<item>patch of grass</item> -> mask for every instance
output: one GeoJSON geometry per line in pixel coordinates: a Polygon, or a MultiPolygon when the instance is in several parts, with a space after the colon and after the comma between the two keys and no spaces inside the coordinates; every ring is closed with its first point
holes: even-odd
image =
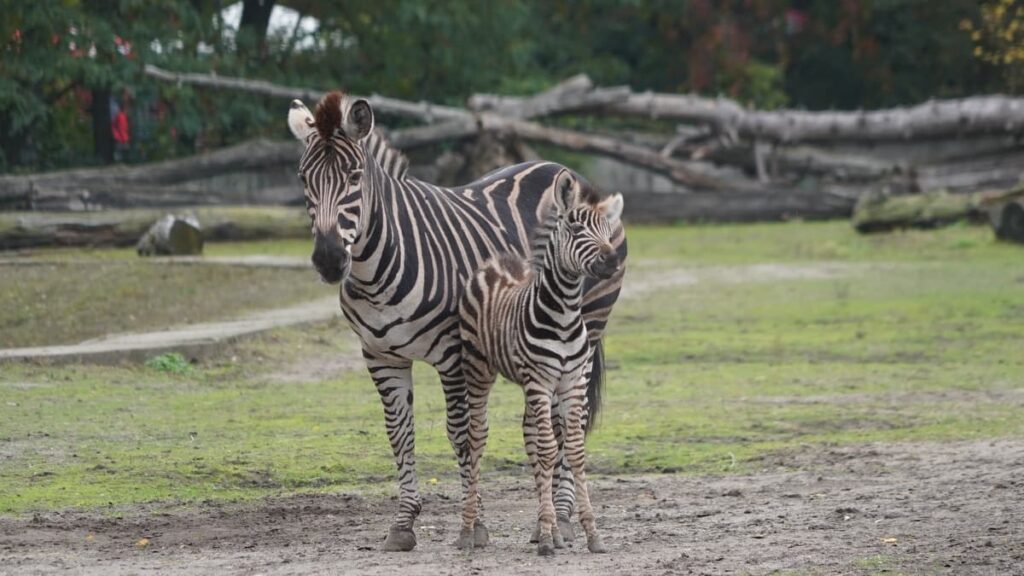
{"type": "Polygon", "coordinates": [[[191,371],[192,367],[188,360],[184,356],[179,353],[166,353],[149,358],[145,363],[147,367],[160,372],[175,374],[185,374],[191,371]]]}
{"type": "Polygon", "coordinates": [[[293,304],[319,297],[329,297],[337,289],[318,282],[314,271],[195,265],[175,265],[142,259],[124,260],[111,256],[109,251],[96,251],[94,255],[73,264],[5,266],[0,271],[0,348],[71,343],[113,332],[147,330],[179,324],[226,319],[244,312],[293,304]]]}
{"type": "MultiPolygon", "coordinates": [[[[693,285],[666,288],[618,305],[609,327],[606,352],[609,365],[605,408],[598,427],[588,440],[591,468],[598,473],[730,473],[755,471],[786,463],[773,456],[814,446],[883,441],[942,441],[1024,435],[1024,277],[1019,253],[985,239],[977,228],[961,227],[936,232],[859,238],[843,224],[787,224],[771,226],[631,228],[632,257],[650,273],[675,266],[772,261],[810,265],[819,260],[866,261],[839,276],[810,279],[749,278],[716,283],[711,275],[693,285]],[[972,244],[953,248],[963,238],[972,244]]],[[[139,502],[247,498],[282,492],[349,489],[394,491],[394,469],[377,394],[364,371],[309,371],[312,364],[355,354],[355,341],[341,321],[277,330],[241,344],[184,374],[170,374],[143,367],[3,365],[0,371],[0,514],[72,506],[99,507],[139,502]]],[[[434,476],[452,485],[458,477],[445,431],[444,400],[437,377],[427,366],[415,367],[417,460],[421,483],[434,476]]],[[[485,472],[526,473],[520,427],[523,397],[517,386],[500,382],[492,396],[485,472]]],[[[321,290],[314,277],[302,281],[321,290]]]]}
{"type": "Polygon", "coordinates": [[[883,575],[892,576],[901,576],[903,573],[896,568],[896,563],[892,557],[885,555],[876,555],[871,557],[861,558],[854,562],[854,566],[866,574],[873,576],[879,576],[883,575]]]}

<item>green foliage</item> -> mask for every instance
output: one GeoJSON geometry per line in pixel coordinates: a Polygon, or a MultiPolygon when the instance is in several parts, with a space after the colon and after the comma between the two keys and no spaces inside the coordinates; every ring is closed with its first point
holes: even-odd
{"type": "Polygon", "coordinates": [[[186,358],[179,353],[166,353],[149,358],[145,363],[146,367],[155,370],[159,372],[182,375],[192,372],[192,366],[186,358]]]}
{"type": "MultiPolygon", "coordinates": [[[[869,0],[788,2],[783,0],[651,0],[498,0],[484,4],[471,0],[454,0],[437,5],[419,0],[354,0],[342,3],[319,0],[282,4],[320,22],[315,32],[245,30],[233,34],[218,15],[226,3],[209,0],[68,0],[30,3],[19,0],[0,0],[0,143],[3,149],[0,171],[45,169],[101,161],[94,153],[89,98],[92,89],[127,95],[135,140],[131,160],[154,160],[222,146],[257,136],[288,137],[281,117],[288,103],[264,98],[158,83],[141,75],[141,64],[152,63],[174,70],[214,72],[318,89],[336,89],[459,104],[472,92],[531,93],[578,72],[588,73],[598,84],[628,84],[635,89],[727,95],[755,107],[857,108],[912,103],[932,97],[1005,90],[1014,80],[988,60],[974,59],[972,35],[958,29],[962,22],[983,22],[975,0],[869,0]],[[793,6],[800,6],[805,24],[792,29],[788,19],[793,6]]],[[[1009,48],[998,54],[1016,54],[1019,43],[1012,32],[1009,48]]],[[[992,28],[1006,37],[1010,23],[992,28]]]]}

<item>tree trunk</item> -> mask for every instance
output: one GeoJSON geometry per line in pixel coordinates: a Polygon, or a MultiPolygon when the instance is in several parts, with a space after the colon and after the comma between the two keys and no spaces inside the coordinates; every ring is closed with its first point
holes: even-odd
{"type": "Polygon", "coordinates": [[[792,191],[787,193],[736,192],[715,194],[630,192],[624,192],[625,204],[623,218],[630,223],[671,223],[683,221],[690,222],[744,222],[785,221],[795,219],[828,219],[849,217],[856,200],[812,191],[792,191]]]}
{"type": "Polygon", "coordinates": [[[92,93],[92,101],[91,108],[94,148],[94,152],[103,164],[113,164],[114,148],[114,142],[111,128],[110,101],[111,94],[109,89],[93,88],[92,93]]]}
{"type": "Polygon", "coordinates": [[[203,234],[198,221],[194,216],[188,215],[183,216],[168,214],[159,219],[139,240],[136,246],[137,253],[141,256],[170,255],[197,255],[202,253],[203,245],[203,234]]]}
{"type": "Polygon", "coordinates": [[[243,8],[238,33],[239,46],[245,51],[249,52],[250,57],[254,56],[261,60],[266,57],[266,36],[268,29],[270,17],[276,0],[243,0],[243,8]]]}

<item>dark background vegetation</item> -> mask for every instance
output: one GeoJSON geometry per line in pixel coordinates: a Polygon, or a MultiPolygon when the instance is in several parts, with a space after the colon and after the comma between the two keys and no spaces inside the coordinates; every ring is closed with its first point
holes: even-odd
{"type": "Polygon", "coordinates": [[[118,161],[137,162],[190,154],[258,136],[286,137],[281,101],[158,83],[141,75],[142,64],[151,63],[177,71],[199,71],[261,79],[284,84],[459,104],[474,91],[527,93],[582,71],[600,85],[629,84],[633,89],[723,95],[760,108],[857,109],[913,103],[934,97],[955,97],[978,93],[1020,91],[1021,32],[1004,33],[1014,20],[1024,21],[1019,0],[650,0],[449,0],[244,0],[238,33],[220,18],[228,0],[0,0],[0,172],[23,172],[118,161]],[[315,31],[268,31],[269,14],[276,3],[320,22],[315,31]],[[133,130],[130,149],[116,155],[109,128],[111,97],[127,109],[133,130]]]}

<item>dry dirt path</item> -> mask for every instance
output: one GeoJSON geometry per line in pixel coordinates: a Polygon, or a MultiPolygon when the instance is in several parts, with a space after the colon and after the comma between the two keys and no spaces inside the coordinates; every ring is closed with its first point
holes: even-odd
{"type": "Polygon", "coordinates": [[[837,448],[813,447],[765,458],[759,474],[716,477],[597,477],[593,497],[610,555],[590,555],[579,544],[551,559],[538,558],[527,540],[534,516],[532,491],[526,475],[485,479],[486,517],[492,533],[492,545],[468,555],[450,546],[458,531],[456,488],[450,485],[427,486],[424,510],[417,527],[419,545],[413,553],[386,554],[379,551],[395,503],[387,497],[335,494],[280,497],[247,504],[207,505],[165,513],[146,507],[125,510],[121,519],[76,512],[44,514],[30,519],[0,519],[0,574],[23,575],[60,573],[111,576],[134,574],[302,575],[311,574],[556,574],[563,576],[602,574],[769,574],[779,570],[805,574],[874,574],[889,569],[903,574],[1024,575],[1024,439],[991,441],[879,444],[837,448]]]}

